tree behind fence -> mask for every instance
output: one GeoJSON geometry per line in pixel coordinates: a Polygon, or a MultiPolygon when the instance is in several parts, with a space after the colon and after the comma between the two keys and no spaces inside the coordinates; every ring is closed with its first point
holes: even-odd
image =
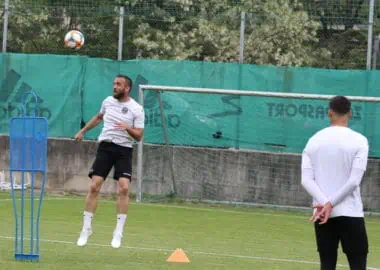
{"type": "MultiPolygon", "coordinates": [[[[244,63],[289,66],[304,66],[346,69],[365,69],[367,60],[367,37],[369,22],[369,1],[355,0],[212,0],[205,1],[197,0],[131,0],[127,1],[117,0],[9,0],[8,52],[53,54],[72,54],[117,59],[118,49],[120,6],[124,7],[123,51],[122,59],[150,58],[157,59],[238,62],[239,58],[241,26],[244,21],[244,63]],[[63,37],[66,31],[75,28],[84,32],[87,44],[79,51],[73,51],[63,47],[63,37]],[[241,19],[241,11],[246,12],[245,21],[241,19]]],[[[378,24],[380,1],[375,1],[374,36],[380,31],[378,24]]],[[[4,18],[4,1],[1,2],[0,11],[4,18]]],[[[2,30],[4,20],[0,23],[2,30]]]]}

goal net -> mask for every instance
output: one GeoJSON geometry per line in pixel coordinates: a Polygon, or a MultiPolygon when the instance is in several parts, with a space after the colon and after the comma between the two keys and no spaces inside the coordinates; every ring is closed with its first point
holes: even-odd
{"type": "MultiPolygon", "coordinates": [[[[146,118],[144,141],[140,143],[137,167],[138,178],[136,192],[138,201],[157,200],[166,200],[174,197],[178,199],[239,204],[261,204],[278,206],[309,207],[311,203],[311,197],[302,189],[300,176],[301,154],[308,139],[317,131],[329,125],[328,112],[328,100],[335,95],[323,95],[208,89],[177,87],[155,86],[140,86],[140,102],[144,104],[146,118]]],[[[367,211],[380,211],[380,201],[376,195],[380,193],[380,185],[376,168],[380,154],[379,129],[377,125],[380,109],[380,97],[349,97],[352,102],[352,118],[350,122],[351,128],[367,136],[370,144],[370,159],[367,172],[362,183],[362,196],[367,211]]]]}

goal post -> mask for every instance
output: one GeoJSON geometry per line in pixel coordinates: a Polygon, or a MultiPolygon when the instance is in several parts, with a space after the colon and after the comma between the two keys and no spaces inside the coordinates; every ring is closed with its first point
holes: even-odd
{"type": "MultiPolygon", "coordinates": [[[[215,89],[211,88],[204,88],[182,87],[169,86],[149,85],[139,85],[139,101],[142,102],[143,98],[143,92],[147,90],[154,91],[185,92],[191,93],[210,94],[220,94],[242,96],[251,96],[272,97],[285,98],[306,99],[310,99],[327,100],[337,95],[313,94],[298,93],[276,92],[261,91],[241,90],[215,89]]],[[[348,94],[347,98],[351,101],[374,102],[380,102],[380,97],[354,96],[349,96],[348,94]]]]}
{"type": "MultiPolygon", "coordinates": [[[[148,85],[139,85],[139,101],[144,107],[146,116],[144,138],[138,145],[136,200],[140,202],[150,199],[166,199],[173,196],[182,199],[250,204],[261,204],[298,206],[308,206],[310,199],[300,185],[300,154],[307,140],[317,131],[329,125],[327,114],[328,100],[337,95],[255,91],[148,85]]],[[[353,114],[351,127],[367,136],[371,146],[370,156],[375,158],[380,157],[380,141],[376,139],[380,131],[380,125],[376,126],[376,120],[380,120],[380,97],[345,95],[352,103],[353,114]]],[[[364,183],[367,190],[380,190],[374,176],[370,175],[364,183]]],[[[369,193],[364,195],[369,209],[375,209],[377,201],[369,193]]]]}

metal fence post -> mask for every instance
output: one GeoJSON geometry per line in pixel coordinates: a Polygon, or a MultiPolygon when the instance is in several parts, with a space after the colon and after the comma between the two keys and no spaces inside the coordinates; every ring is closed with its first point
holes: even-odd
{"type": "Polygon", "coordinates": [[[240,33],[240,39],[239,56],[239,63],[243,63],[244,61],[244,47],[245,25],[246,19],[244,10],[242,13],[241,11],[241,16],[240,33]]]}
{"type": "Polygon", "coordinates": [[[123,41],[124,23],[124,7],[122,6],[120,7],[119,22],[119,34],[118,51],[118,60],[122,60],[123,46],[123,41]]]}
{"type": "Polygon", "coordinates": [[[375,0],[370,0],[369,14],[368,29],[368,33],[367,52],[367,64],[366,66],[369,71],[371,68],[372,47],[373,45],[373,26],[374,8],[375,0]]]}
{"type": "Polygon", "coordinates": [[[7,50],[7,46],[8,30],[9,12],[9,0],[5,0],[4,5],[4,19],[3,32],[3,36],[2,51],[4,54],[7,50]]]}

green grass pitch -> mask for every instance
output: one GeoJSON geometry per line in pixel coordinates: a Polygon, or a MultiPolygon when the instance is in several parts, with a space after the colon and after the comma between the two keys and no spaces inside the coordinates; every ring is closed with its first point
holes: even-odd
{"type": "MultiPolygon", "coordinates": [[[[283,269],[295,270],[320,269],[316,250],[313,227],[308,221],[310,213],[241,207],[233,207],[184,203],[151,204],[141,203],[131,203],[121,249],[113,250],[110,244],[116,221],[115,203],[111,200],[101,199],[93,223],[93,234],[90,238],[87,246],[80,248],[75,245],[82,225],[83,197],[66,196],[62,197],[46,196],[42,207],[41,226],[41,260],[37,262],[19,262],[14,260],[14,221],[13,208],[10,194],[2,192],[0,196],[0,269],[13,270],[26,270],[33,269],[44,270],[65,269],[72,270],[81,269],[101,270],[124,269],[153,270],[167,269],[172,270],[201,269],[224,270],[261,269],[283,269]],[[176,248],[182,248],[190,259],[191,263],[167,263],[167,259],[176,248]]],[[[366,221],[370,244],[370,252],[368,260],[369,269],[380,268],[380,217],[367,217],[366,221]]],[[[345,254],[339,253],[339,269],[348,269],[345,254]]]]}

